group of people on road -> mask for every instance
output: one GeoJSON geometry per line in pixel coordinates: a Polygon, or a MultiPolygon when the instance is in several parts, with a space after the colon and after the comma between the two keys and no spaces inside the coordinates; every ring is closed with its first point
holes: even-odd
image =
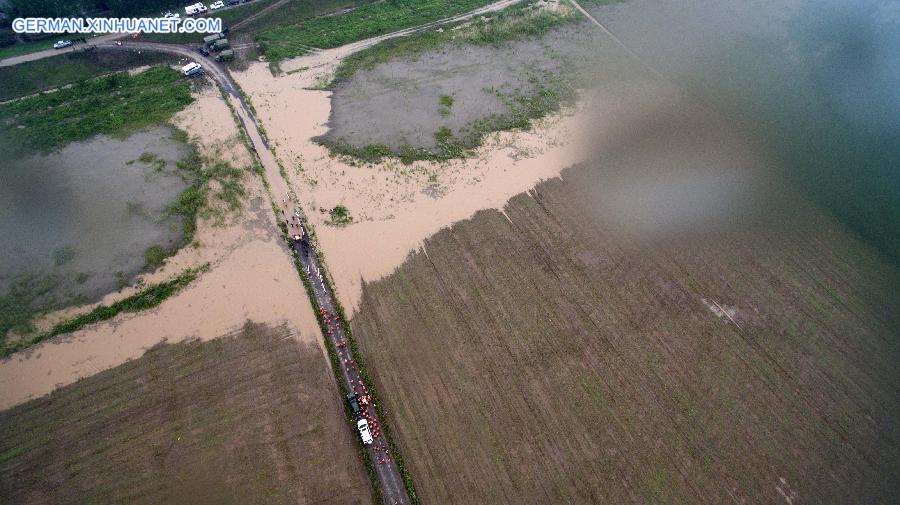
{"type": "MultiPolygon", "coordinates": [[[[324,324],[329,341],[334,342],[338,357],[339,363],[345,370],[348,384],[358,398],[361,414],[367,421],[372,438],[377,441],[371,447],[376,453],[380,453],[376,460],[376,464],[387,464],[392,461],[390,450],[384,439],[379,440],[381,433],[378,420],[370,413],[371,397],[365,384],[361,377],[360,372],[347,341],[342,335],[341,320],[339,315],[326,309],[320,303],[319,313],[324,324]]],[[[299,209],[295,206],[289,195],[282,199],[280,212],[291,230],[290,236],[295,240],[307,239],[299,209]]],[[[312,285],[317,279],[321,284],[322,280],[313,278],[320,275],[318,269],[314,271],[310,269],[309,274],[312,285]]],[[[324,294],[327,302],[331,302],[326,290],[324,294]]]]}
{"type": "Polygon", "coordinates": [[[302,218],[299,210],[289,196],[282,199],[281,212],[282,218],[286,220],[287,225],[290,231],[289,235],[295,240],[299,240],[305,237],[306,233],[302,223],[302,218]]]}
{"type": "MultiPolygon", "coordinates": [[[[373,439],[378,440],[381,434],[378,420],[370,412],[369,407],[371,403],[368,390],[360,375],[357,364],[353,358],[351,350],[346,340],[339,336],[341,320],[339,316],[320,307],[319,311],[325,326],[328,339],[335,342],[340,365],[345,369],[349,385],[358,398],[361,414],[366,419],[373,439]]],[[[373,451],[383,454],[375,460],[377,464],[386,464],[392,461],[389,448],[383,439],[371,446],[373,451]]]]}

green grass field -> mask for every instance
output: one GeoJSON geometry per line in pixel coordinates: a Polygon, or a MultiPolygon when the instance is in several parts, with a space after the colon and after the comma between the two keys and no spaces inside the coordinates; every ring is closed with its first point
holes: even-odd
{"type": "Polygon", "coordinates": [[[49,40],[43,40],[20,43],[17,43],[6,47],[0,48],[0,59],[3,59],[39,51],[52,48],[52,47],[56,40],[47,39],[49,40]]]}
{"type": "Polygon", "coordinates": [[[0,118],[4,119],[0,132],[9,140],[16,139],[25,147],[35,150],[48,151],[73,141],[85,139],[100,133],[121,135],[151,124],[164,123],[175,113],[193,101],[189,84],[179,72],[166,67],[155,67],[134,76],[121,72],[95,79],[80,81],[73,86],[56,92],[27,97],[0,106],[0,118]]]}
{"type": "Polygon", "coordinates": [[[60,87],[106,74],[140,66],[157,64],[168,61],[169,57],[160,53],[144,52],[140,54],[133,52],[95,52],[91,53],[71,53],[6,67],[0,67],[0,101],[3,101],[60,87]]]}
{"type": "Polygon", "coordinates": [[[491,2],[487,0],[392,0],[384,2],[365,4],[348,13],[332,16],[322,16],[292,25],[273,28],[261,32],[258,37],[262,53],[272,62],[304,54],[308,47],[330,48],[371,37],[445,18],[477,8],[491,2]]]}

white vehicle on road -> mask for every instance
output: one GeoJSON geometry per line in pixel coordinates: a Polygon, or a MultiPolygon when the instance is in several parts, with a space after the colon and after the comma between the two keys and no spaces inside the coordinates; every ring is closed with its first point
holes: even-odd
{"type": "Polygon", "coordinates": [[[188,76],[198,75],[203,73],[203,67],[196,62],[192,62],[182,67],[182,71],[183,75],[188,76]]]}
{"type": "Polygon", "coordinates": [[[202,3],[199,2],[185,7],[185,11],[187,15],[203,14],[208,10],[206,6],[202,3]]]}
{"type": "Polygon", "coordinates": [[[54,49],[59,49],[71,46],[73,42],[69,40],[61,40],[54,43],[53,46],[54,49]]]}
{"type": "Polygon", "coordinates": [[[176,13],[168,12],[166,12],[163,17],[166,18],[170,18],[179,19],[180,17],[180,15],[176,13]]]}
{"type": "Polygon", "coordinates": [[[211,3],[209,7],[210,10],[217,10],[224,7],[225,6],[224,2],[222,0],[211,3]]]}
{"type": "Polygon", "coordinates": [[[373,438],[371,435],[367,421],[364,419],[362,419],[357,422],[357,427],[361,436],[363,443],[367,445],[371,444],[373,442],[373,438]]]}

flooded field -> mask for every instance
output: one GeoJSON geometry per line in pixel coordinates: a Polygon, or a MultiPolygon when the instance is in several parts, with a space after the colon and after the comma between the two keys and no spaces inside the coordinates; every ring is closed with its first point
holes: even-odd
{"type": "MultiPolygon", "coordinates": [[[[652,239],[621,232],[614,216],[597,208],[598,195],[606,191],[605,173],[581,166],[511,199],[501,212],[487,209],[434,235],[392,275],[364,287],[361,308],[353,317],[354,334],[383,401],[423,503],[893,503],[897,496],[898,442],[898,355],[895,336],[900,305],[895,289],[899,271],[824,212],[797,207],[806,222],[786,229],[738,227],[652,239]]],[[[628,197],[652,199],[650,191],[628,197]]]]}
{"type": "Polygon", "coordinates": [[[557,82],[561,76],[569,78],[574,71],[590,69],[576,64],[596,55],[601,34],[585,23],[576,23],[557,28],[541,38],[526,38],[498,46],[450,44],[414,57],[403,57],[358,71],[349,79],[337,85],[333,97],[329,132],[321,138],[329,142],[345,141],[354,146],[377,144],[385,145],[396,151],[406,145],[418,148],[433,148],[439,143],[436,134],[440,128],[448,128],[455,136],[464,133],[474,122],[509,113],[509,101],[519,97],[536,95],[544,87],[551,89],[561,85],[557,82]]]}
{"type": "Polygon", "coordinates": [[[11,293],[39,305],[50,306],[95,298],[118,287],[133,278],[146,264],[145,251],[154,245],[166,249],[178,244],[182,234],[181,217],[166,214],[166,207],[190,182],[179,173],[174,163],[188,153],[188,145],[172,138],[172,130],[162,127],[151,127],[119,140],[101,135],[86,141],[74,142],[51,154],[39,154],[7,161],[0,173],[0,234],[3,238],[0,248],[0,295],[11,293]]]}
{"type": "Polygon", "coordinates": [[[53,394],[0,412],[0,500],[4,503],[35,504],[47,503],[248,504],[372,504],[364,467],[356,454],[357,443],[344,421],[343,409],[329,368],[316,344],[298,339],[297,333],[285,325],[271,326],[248,322],[242,328],[207,343],[198,340],[154,346],[141,357],[58,390],[53,394]]]}

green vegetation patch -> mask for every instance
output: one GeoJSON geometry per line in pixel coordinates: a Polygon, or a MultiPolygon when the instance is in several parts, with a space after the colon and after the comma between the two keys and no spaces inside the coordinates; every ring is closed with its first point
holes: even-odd
{"type": "Polygon", "coordinates": [[[318,17],[296,24],[269,29],[260,33],[258,38],[261,51],[269,60],[276,61],[297,56],[305,53],[311,48],[330,48],[367,38],[380,35],[434,21],[469,11],[488,4],[490,0],[390,0],[363,5],[345,14],[339,15],[318,17]]]}
{"type": "Polygon", "coordinates": [[[159,64],[170,59],[168,55],[146,51],[140,52],[112,52],[95,51],[88,53],[80,53],[76,52],[0,68],[0,102],[19,97],[53,89],[106,74],[140,66],[159,64]]]}
{"type": "Polygon", "coordinates": [[[242,200],[246,193],[243,180],[247,170],[235,167],[224,161],[203,159],[194,148],[189,155],[177,162],[176,166],[182,171],[194,176],[194,183],[184,190],[177,199],[168,205],[167,210],[171,215],[177,215],[183,218],[185,242],[192,240],[196,227],[196,218],[211,219],[217,224],[222,224],[228,215],[238,212],[242,209],[242,200]]]}
{"type": "Polygon", "coordinates": [[[32,96],[0,105],[0,133],[10,139],[18,139],[22,145],[33,150],[48,151],[74,141],[86,139],[96,134],[123,135],[148,125],[164,123],[175,113],[193,101],[189,84],[180,73],[167,67],[159,66],[133,76],[123,71],[103,77],[79,82],[72,86],[55,92],[32,96]]]}
{"type": "Polygon", "coordinates": [[[330,214],[330,219],[332,224],[339,225],[344,225],[352,223],[353,219],[349,211],[346,206],[340,204],[331,209],[330,214]]]}
{"type": "Polygon", "coordinates": [[[439,113],[443,116],[448,116],[451,112],[452,107],[454,103],[454,98],[450,95],[441,95],[439,98],[439,113]]]}
{"type": "MultiPolygon", "coordinates": [[[[135,294],[109,305],[101,305],[91,311],[74,317],[58,324],[49,330],[29,338],[20,339],[14,342],[3,341],[0,345],[0,358],[8,356],[13,353],[42,341],[64,333],[69,333],[80,329],[90,324],[110,319],[123,312],[136,312],[157,306],[168,297],[174,294],[197,278],[200,273],[208,270],[208,263],[199,268],[186,270],[174,278],[170,280],[148,286],[135,294]]],[[[0,308],[7,309],[3,306],[0,300],[0,308]]],[[[0,312],[5,313],[5,309],[0,312]]]]}

